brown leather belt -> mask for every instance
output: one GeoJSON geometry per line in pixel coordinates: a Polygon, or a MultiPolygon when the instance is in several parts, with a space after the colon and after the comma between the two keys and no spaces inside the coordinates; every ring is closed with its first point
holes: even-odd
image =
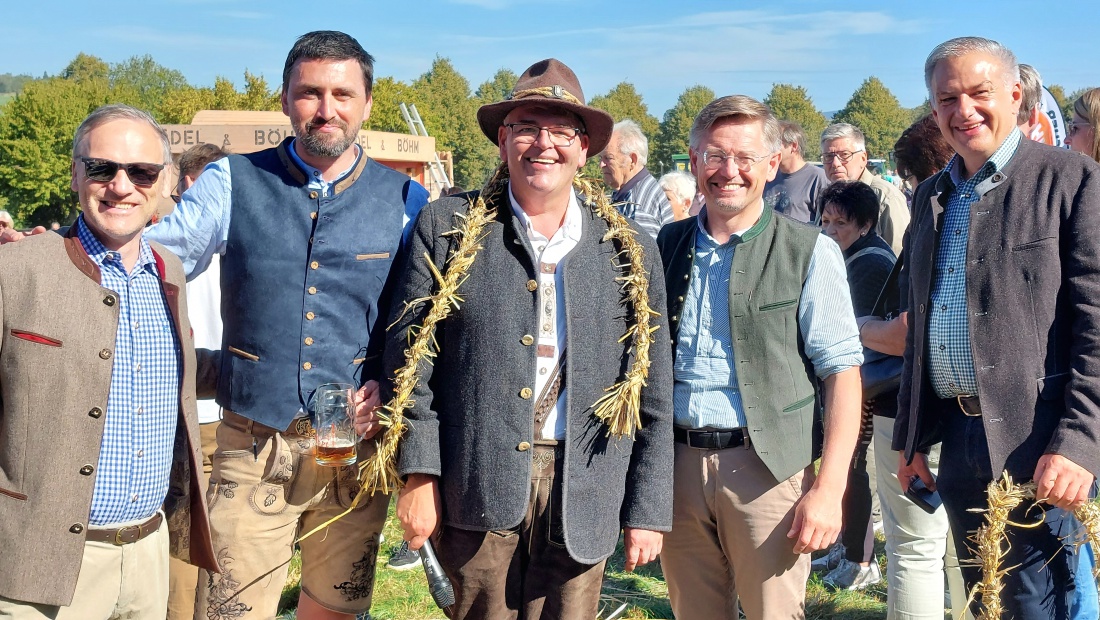
{"type": "Polygon", "coordinates": [[[100,529],[88,527],[85,540],[92,542],[108,543],[120,546],[137,542],[157,531],[163,520],[163,515],[159,512],[143,523],[112,529],[100,529]]]}
{"type": "Polygon", "coordinates": [[[229,410],[223,410],[222,423],[231,428],[259,438],[267,438],[280,433],[308,437],[312,436],[313,431],[309,417],[295,418],[285,432],[254,421],[229,410]]]}
{"type": "Polygon", "coordinates": [[[698,430],[673,427],[674,441],[697,449],[718,450],[741,446],[745,444],[746,438],[744,431],[740,428],[729,430],[698,430]]]}
{"type": "Polygon", "coordinates": [[[966,395],[957,395],[955,399],[958,407],[964,415],[972,417],[982,417],[982,411],[980,401],[978,396],[966,395]]]}

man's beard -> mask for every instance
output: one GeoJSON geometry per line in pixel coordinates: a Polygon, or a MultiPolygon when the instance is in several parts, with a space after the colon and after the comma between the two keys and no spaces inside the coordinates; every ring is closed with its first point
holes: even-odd
{"type": "Polygon", "coordinates": [[[298,137],[307,152],[317,157],[335,158],[347,151],[356,140],[358,134],[350,131],[347,124],[337,119],[332,119],[326,122],[320,123],[311,121],[305,125],[304,131],[298,132],[298,137]],[[315,128],[326,124],[335,125],[341,130],[342,134],[320,134],[311,132],[315,128]]]}

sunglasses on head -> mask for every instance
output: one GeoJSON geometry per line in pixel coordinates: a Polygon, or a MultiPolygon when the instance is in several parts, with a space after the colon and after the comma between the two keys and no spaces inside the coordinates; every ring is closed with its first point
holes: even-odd
{"type": "Polygon", "coordinates": [[[124,170],[131,183],[140,187],[152,187],[157,181],[165,165],[148,163],[133,163],[123,164],[106,159],[85,157],[80,157],[85,167],[85,174],[88,179],[98,182],[109,182],[113,180],[120,169],[124,170]]]}

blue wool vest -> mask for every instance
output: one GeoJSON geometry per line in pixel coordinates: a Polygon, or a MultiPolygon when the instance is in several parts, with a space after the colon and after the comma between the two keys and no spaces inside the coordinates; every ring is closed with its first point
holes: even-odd
{"type": "Polygon", "coordinates": [[[427,191],[406,176],[363,156],[353,171],[335,185],[332,195],[325,197],[307,187],[307,177],[288,154],[291,138],[277,147],[246,155],[231,155],[232,208],[227,245],[221,265],[223,340],[217,403],[258,423],[286,430],[320,384],[331,382],[359,383],[374,376],[373,358],[381,352],[381,333],[371,340],[376,321],[387,312],[380,306],[392,262],[400,246],[406,202],[426,203],[427,191]]]}

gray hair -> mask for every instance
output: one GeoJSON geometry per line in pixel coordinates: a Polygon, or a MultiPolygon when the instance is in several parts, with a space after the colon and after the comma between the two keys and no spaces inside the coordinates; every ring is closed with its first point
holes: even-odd
{"type": "Polygon", "coordinates": [[[648,157],[648,141],[638,123],[629,119],[625,119],[613,125],[613,135],[618,136],[618,149],[620,154],[627,156],[632,154],[637,155],[639,166],[646,165],[648,157]]]}
{"type": "Polygon", "coordinates": [[[157,133],[161,141],[163,149],[163,162],[146,162],[150,163],[162,163],[169,166],[172,160],[171,153],[171,145],[167,134],[151,115],[146,112],[125,104],[110,104],[99,107],[84,119],[75,132],[72,155],[73,159],[80,157],[88,134],[94,129],[106,123],[118,120],[128,120],[147,124],[157,133]]]}
{"type": "Polygon", "coordinates": [[[658,182],[661,188],[668,191],[681,200],[691,201],[694,197],[696,193],[696,180],[692,175],[684,171],[676,170],[665,174],[660,178],[658,182]]]}
{"type": "Polygon", "coordinates": [[[768,106],[746,95],[731,95],[716,99],[706,105],[697,115],[691,128],[689,141],[692,148],[697,147],[702,140],[704,134],[717,122],[728,119],[738,122],[760,122],[763,127],[763,140],[769,155],[776,153],[782,149],[780,123],[768,106]]]}
{"type": "Polygon", "coordinates": [[[859,128],[848,123],[839,122],[829,125],[823,132],[821,136],[821,143],[824,148],[825,142],[837,139],[849,139],[852,143],[854,149],[858,151],[864,151],[866,147],[864,134],[859,128]]]}
{"type": "Polygon", "coordinates": [[[14,222],[13,218],[9,212],[5,210],[0,210],[0,221],[4,221],[8,222],[9,226],[14,226],[14,222]]]}
{"type": "Polygon", "coordinates": [[[804,154],[804,149],[803,147],[805,139],[803,128],[798,122],[784,120],[780,122],[781,132],[781,139],[784,146],[789,146],[793,144],[797,144],[799,154],[804,154]]]}
{"type": "Polygon", "coordinates": [[[1022,93],[1021,103],[1017,118],[1017,124],[1022,124],[1029,121],[1032,110],[1040,105],[1042,97],[1042,78],[1035,68],[1027,64],[1019,64],[1018,69],[1022,93]]]}
{"type": "Polygon", "coordinates": [[[1004,85],[1008,87],[1021,80],[1016,58],[1012,51],[998,42],[980,37],[959,37],[942,43],[932,50],[926,60],[924,72],[926,87],[934,105],[935,99],[932,90],[932,76],[936,66],[940,62],[947,59],[960,57],[972,53],[983,53],[999,59],[1003,73],[1004,85]]]}

